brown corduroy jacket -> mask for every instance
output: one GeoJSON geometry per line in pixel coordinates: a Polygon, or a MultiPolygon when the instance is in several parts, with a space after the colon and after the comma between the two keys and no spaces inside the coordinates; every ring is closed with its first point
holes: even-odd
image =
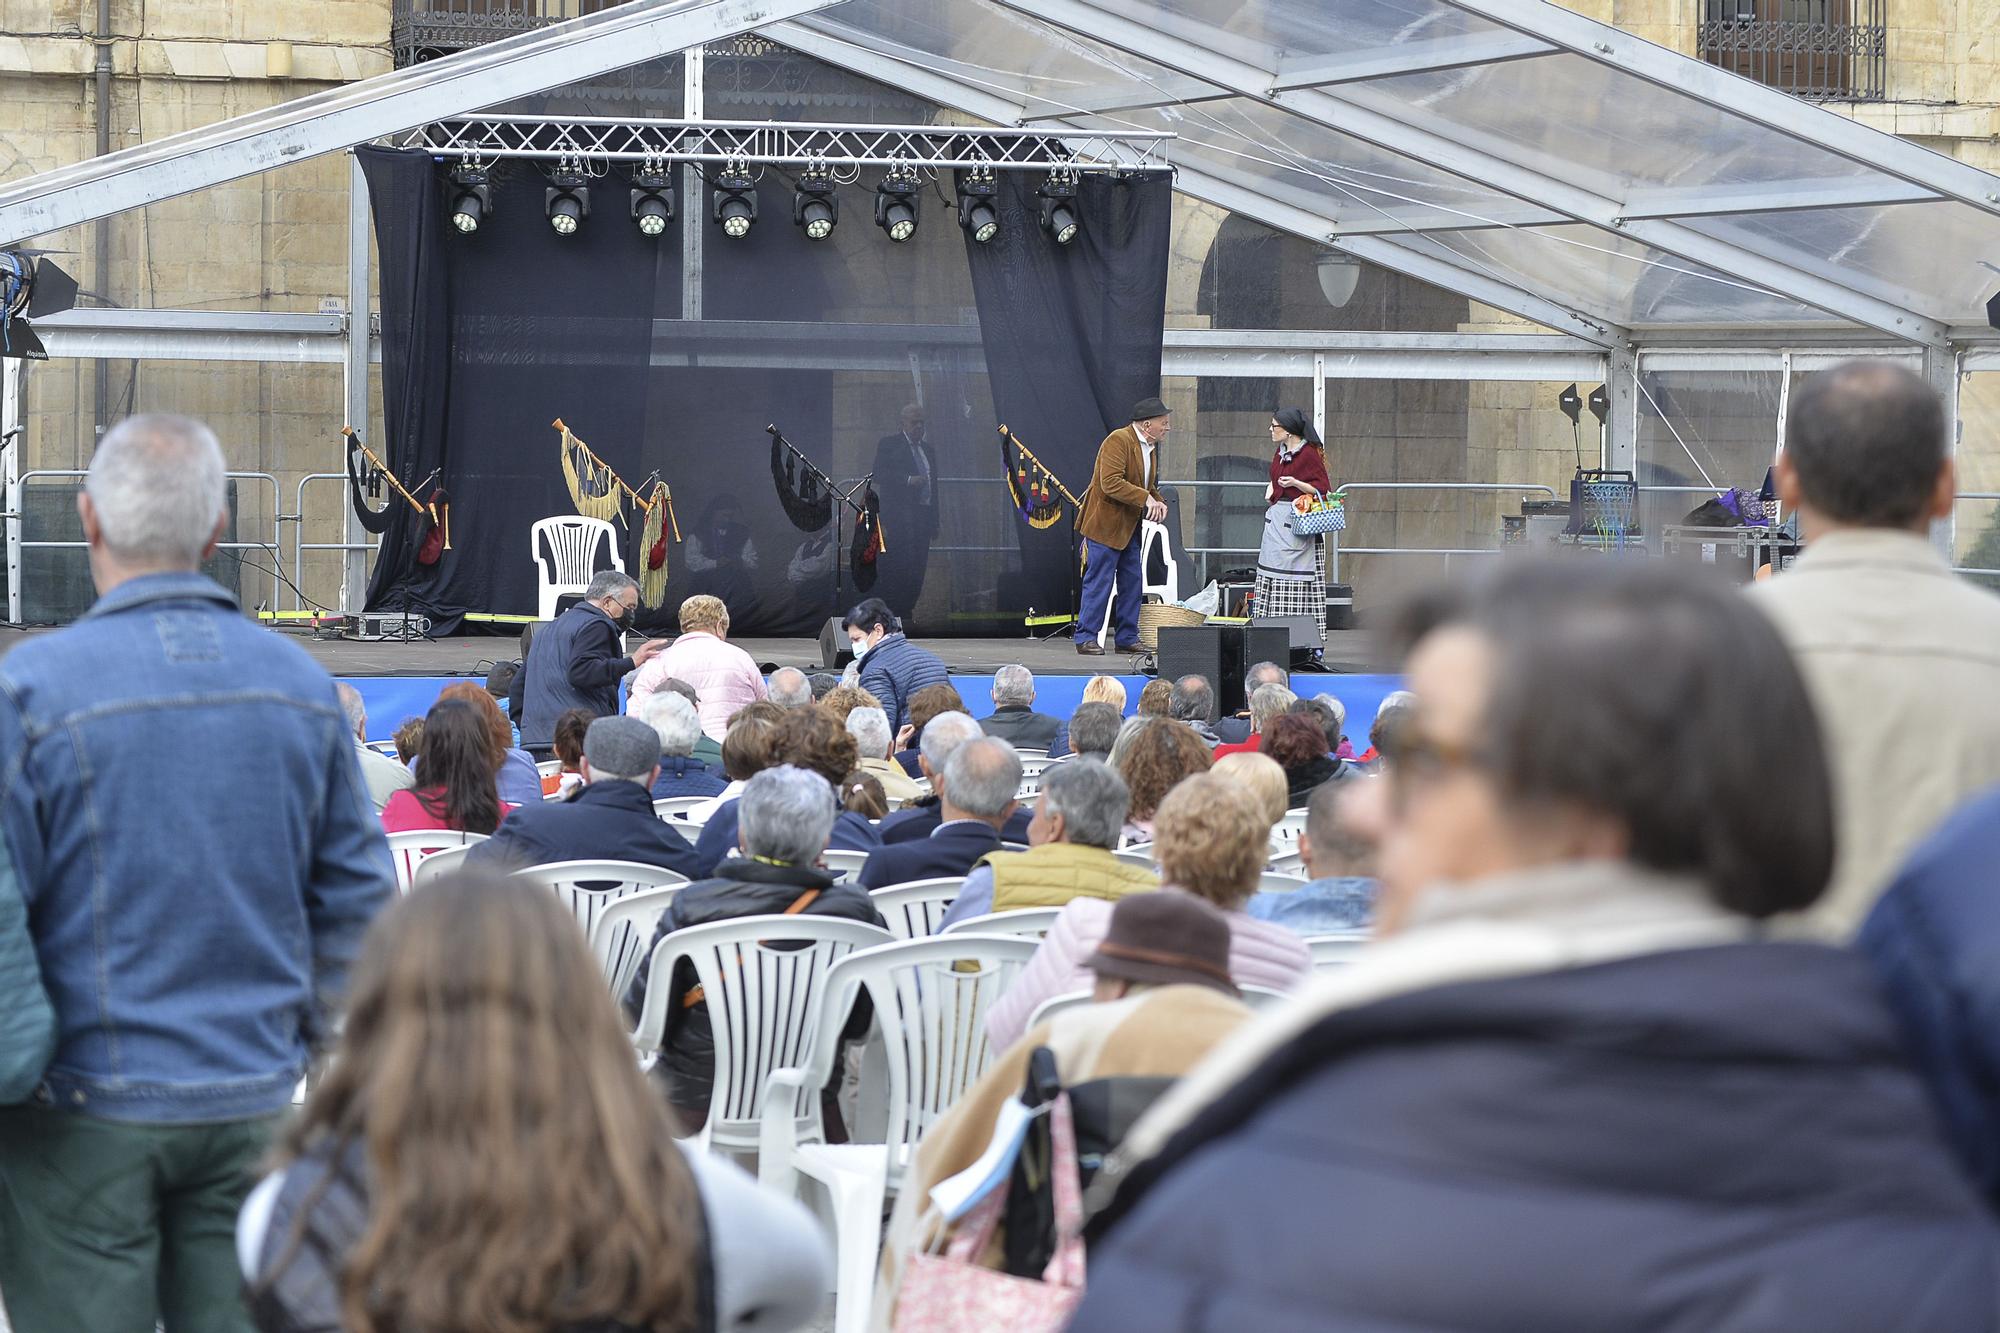
{"type": "Polygon", "coordinates": [[[1164,501],[1158,490],[1161,450],[1157,445],[1151,487],[1145,486],[1145,453],[1134,426],[1128,425],[1110,433],[1100,445],[1091,481],[1078,521],[1078,532],[1085,538],[1116,549],[1123,549],[1131,540],[1142,519],[1147,499],[1164,501]]]}

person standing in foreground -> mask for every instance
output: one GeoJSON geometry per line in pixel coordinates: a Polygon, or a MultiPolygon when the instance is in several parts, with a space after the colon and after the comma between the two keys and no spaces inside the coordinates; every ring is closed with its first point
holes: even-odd
{"type": "Polygon", "coordinates": [[[647,641],[629,656],[622,654],[622,639],[639,607],[639,588],[633,578],[611,569],[599,572],[586,588],[584,597],[534,635],[522,670],[525,680],[523,710],[520,725],[523,747],[539,758],[550,758],[556,721],[568,709],[583,708],[602,718],[619,712],[619,687],[624,678],[669,646],[662,640],[647,641]]]}
{"type": "Polygon", "coordinates": [[[99,445],[78,503],[99,601],[73,626],[20,645],[0,665],[0,817],[27,905],[35,954],[57,1018],[57,1049],[31,1102],[0,1112],[0,1283],[15,1332],[245,1330],[230,1232],[255,1164],[331,1022],[366,923],[394,894],[395,877],[332,680],[294,644],[244,618],[230,594],[196,572],[224,530],[224,463],[213,433],[188,418],[141,415],[118,424],[99,445]],[[189,766],[216,752],[229,755],[227,782],[189,782],[189,766]]]}
{"type": "Polygon", "coordinates": [[[1752,598],[1771,618],[1800,664],[1820,719],[1835,780],[1838,852],[1832,885],[1804,920],[1815,930],[1842,942],[1851,937],[1904,858],[1962,801],[2000,780],[2000,600],[1960,579],[1927,537],[1931,522],[1952,513],[1956,480],[1943,404],[1923,380],[1896,364],[1849,362],[1810,376],[1792,397],[1775,475],[1779,496],[1798,513],[1807,548],[1790,569],[1753,589],[1752,598]]]}
{"type": "Polygon", "coordinates": [[[1101,444],[1076,526],[1083,540],[1084,573],[1079,618],[1075,634],[1076,650],[1083,655],[1103,655],[1105,649],[1097,639],[1110,606],[1113,641],[1118,652],[1138,652],[1138,614],[1144,575],[1143,542],[1139,537],[1141,519],[1163,523],[1168,510],[1159,490],[1159,450],[1170,430],[1170,411],[1159,398],[1146,398],[1134,406],[1131,424],[1112,432],[1101,444]]]}

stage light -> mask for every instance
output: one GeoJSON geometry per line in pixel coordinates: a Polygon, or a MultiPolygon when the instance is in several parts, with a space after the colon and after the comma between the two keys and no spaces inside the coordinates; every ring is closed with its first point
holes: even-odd
{"type": "Polygon", "coordinates": [[[47,351],[28,321],[71,309],[78,293],[77,281],[38,251],[0,251],[0,358],[47,360],[47,351]]]}
{"type": "Polygon", "coordinates": [[[758,202],[754,181],[741,163],[726,168],[715,176],[711,216],[728,237],[739,239],[747,235],[758,216],[758,202]]]}
{"type": "Polygon", "coordinates": [[[891,173],[878,185],[875,206],[875,222],[893,242],[903,242],[910,239],[918,225],[920,183],[916,177],[891,173]]]}
{"type": "Polygon", "coordinates": [[[450,170],[451,220],[456,229],[465,235],[475,232],[492,211],[492,196],[488,172],[484,167],[468,163],[462,163],[450,170]]]}
{"type": "Polygon", "coordinates": [[[1052,174],[1038,190],[1040,223],[1046,234],[1059,245],[1067,245],[1075,238],[1081,228],[1077,202],[1078,184],[1074,173],[1058,171],[1052,174]]]}
{"type": "Polygon", "coordinates": [[[801,228],[809,239],[819,241],[827,239],[836,225],[838,218],[838,201],[833,180],[822,173],[806,173],[800,177],[794,199],[793,215],[795,224],[801,228]]]}
{"type": "Polygon", "coordinates": [[[648,237],[658,237],[664,233],[675,212],[675,198],[667,174],[656,166],[650,165],[634,173],[630,193],[630,214],[642,234],[648,237]]]}
{"type": "Polygon", "coordinates": [[[987,244],[998,234],[999,222],[994,199],[996,192],[995,178],[989,168],[959,175],[957,183],[959,222],[976,243],[987,244]]]}
{"type": "Polygon", "coordinates": [[[589,190],[580,175],[571,173],[559,173],[551,176],[552,185],[545,189],[545,209],[551,226],[559,236],[572,236],[579,230],[581,220],[589,215],[589,190]]]}

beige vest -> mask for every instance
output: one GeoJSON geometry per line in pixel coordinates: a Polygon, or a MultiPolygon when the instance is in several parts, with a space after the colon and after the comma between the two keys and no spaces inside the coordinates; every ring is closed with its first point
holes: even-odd
{"type": "Polygon", "coordinates": [[[1152,891],[1161,887],[1156,875],[1142,867],[1124,862],[1101,848],[1053,842],[1024,852],[996,852],[982,859],[993,875],[992,912],[1043,907],[1061,907],[1078,896],[1114,900],[1131,893],[1152,891]]]}

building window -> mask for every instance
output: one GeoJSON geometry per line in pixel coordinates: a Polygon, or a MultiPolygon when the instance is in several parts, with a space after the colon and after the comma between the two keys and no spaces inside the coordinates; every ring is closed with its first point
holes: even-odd
{"type": "Polygon", "coordinates": [[[1810,100],[1883,100],[1886,35],[1883,0],[1704,0],[1698,42],[1702,59],[1793,95],[1810,100]]]}

